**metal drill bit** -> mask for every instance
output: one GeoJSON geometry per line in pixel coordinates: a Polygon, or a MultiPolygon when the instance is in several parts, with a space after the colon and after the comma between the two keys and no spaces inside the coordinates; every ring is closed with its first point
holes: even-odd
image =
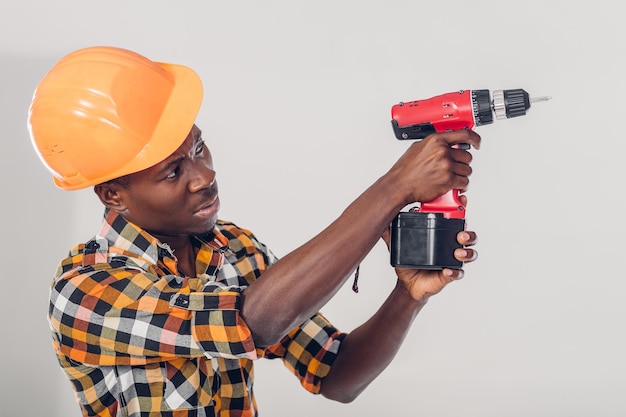
{"type": "Polygon", "coordinates": [[[530,98],[530,102],[533,103],[538,102],[551,100],[553,98],[550,96],[540,96],[538,97],[532,97],[530,98]]]}

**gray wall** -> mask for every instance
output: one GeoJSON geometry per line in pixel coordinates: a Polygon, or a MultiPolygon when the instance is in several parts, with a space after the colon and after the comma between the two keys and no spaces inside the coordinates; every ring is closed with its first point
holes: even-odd
{"type": "MultiPolygon", "coordinates": [[[[256,391],[263,416],[363,415],[482,416],[626,416],[625,274],[623,264],[624,150],[624,26],[615,1],[576,2],[544,1],[316,1],[227,2],[143,0],[106,2],[23,0],[0,4],[0,124],[5,145],[1,158],[3,275],[0,308],[1,329],[0,414],[4,416],[78,417],[71,389],[55,362],[46,323],[48,285],[57,263],[70,246],[96,232],[102,211],[90,191],[68,193],[56,189],[31,149],[25,125],[27,108],[36,83],[61,56],[80,47],[103,44],[132,48],[154,59],[186,64],[198,70],[204,81],[207,95],[198,121],[213,152],[222,192],[222,216],[251,229],[280,256],[307,240],[336,217],[347,204],[391,165],[408,145],[394,140],[389,121],[391,104],[462,89],[524,88],[534,95],[552,95],[553,101],[534,105],[527,116],[481,127],[483,146],[474,159],[468,211],[468,226],[480,233],[480,260],[468,266],[465,279],[450,286],[426,306],[396,360],[354,404],[341,405],[305,393],[278,362],[258,362],[256,391]]],[[[353,295],[348,285],[323,310],[336,325],[348,331],[370,315],[395,283],[384,246],[378,244],[361,266],[361,293],[353,295]]]]}

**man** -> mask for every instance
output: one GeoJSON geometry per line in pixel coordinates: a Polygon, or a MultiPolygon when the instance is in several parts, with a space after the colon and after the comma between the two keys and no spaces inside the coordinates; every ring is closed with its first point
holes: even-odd
{"type": "MultiPolygon", "coordinates": [[[[92,187],[106,209],[101,231],[89,241],[74,247],[60,265],[52,285],[49,315],[56,354],[74,387],[84,416],[254,416],[258,413],[253,392],[253,361],[261,357],[282,359],[307,390],[341,402],[353,401],[392,360],[421,307],[448,283],[463,276],[463,270],[426,271],[397,268],[397,285],[375,315],[349,334],[338,331],[318,311],[343,285],[381,236],[388,242],[389,221],[408,203],[431,200],[453,188],[464,190],[469,182],[471,154],[450,145],[466,143],[479,147],[480,137],[470,130],[441,133],[412,144],[387,173],[363,192],[334,222],[307,243],[279,260],[251,232],[218,218],[219,197],[212,157],[195,122],[202,98],[202,85],[196,73],[183,66],[154,62],[131,51],[109,46],[80,49],[61,59],[39,83],[30,108],[29,127],[34,147],[59,187],[68,190],[92,187]]],[[[457,237],[463,247],[455,252],[456,258],[467,263],[475,260],[475,233],[467,231],[457,237]]]]}

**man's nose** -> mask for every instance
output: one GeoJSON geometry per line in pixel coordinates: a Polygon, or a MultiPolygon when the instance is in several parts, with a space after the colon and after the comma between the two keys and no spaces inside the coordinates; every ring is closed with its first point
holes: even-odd
{"type": "Polygon", "coordinates": [[[189,192],[196,192],[203,189],[211,187],[215,181],[216,177],[216,173],[211,167],[204,164],[193,164],[195,165],[193,169],[191,178],[189,182],[189,192]]]}

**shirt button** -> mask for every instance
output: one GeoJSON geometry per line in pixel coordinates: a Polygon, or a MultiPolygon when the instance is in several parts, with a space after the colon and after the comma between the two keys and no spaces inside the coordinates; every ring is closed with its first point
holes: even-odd
{"type": "Polygon", "coordinates": [[[172,298],[171,302],[174,306],[186,308],[189,304],[189,299],[187,295],[177,294],[172,297],[172,298]]]}

